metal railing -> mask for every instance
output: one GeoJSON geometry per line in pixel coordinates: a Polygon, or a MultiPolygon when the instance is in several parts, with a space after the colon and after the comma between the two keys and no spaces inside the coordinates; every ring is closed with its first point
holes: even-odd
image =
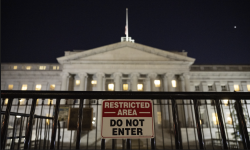
{"type": "Polygon", "coordinates": [[[248,129],[250,131],[250,118],[248,113],[250,106],[250,93],[244,92],[114,92],[86,91],[82,92],[78,91],[1,91],[2,104],[1,109],[2,126],[1,131],[1,149],[98,149],[222,149],[250,149],[248,129]],[[151,99],[153,102],[155,136],[151,139],[101,139],[100,134],[100,117],[102,99],[151,99]],[[64,106],[79,108],[78,114],[77,129],[74,131],[70,130],[66,130],[66,122],[59,118],[59,109],[64,106]],[[83,108],[90,107],[94,108],[93,121],[93,129],[83,130],[82,125],[87,120],[83,116],[83,108]],[[63,99],[67,104],[62,104],[63,99]]]}

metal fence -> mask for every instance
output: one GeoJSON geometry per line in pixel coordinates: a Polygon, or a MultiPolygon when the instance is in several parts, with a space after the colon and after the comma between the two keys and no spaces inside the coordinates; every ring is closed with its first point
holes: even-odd
{"type": "Polygon", "coordinates": [[[250,127],[250,119],[249,115],[250,107],[250,93],[244,92],[161,92],[97,92],[88,91],[84,92],[74,91],[1,91],[1,117],[2,121],[1,136],[1,149],[250,149],[249,135],[250,127]],[[155,136],[150,139],[102,139],[100,135],[101,125],[101,110],[102,100],[107,99],[149,99],[153,101],[154,130],[155,136]],[[59,114],[64,107],[79,108],[77,119],[77,128],[74,130],[69,130],[68,125],[67,118],[61,118],[59,114]],[[83,113],[84,108],[93,108],[93,113],[91,117],[92,128],[87,130],[81,127],[87,121],[83,113]]]}

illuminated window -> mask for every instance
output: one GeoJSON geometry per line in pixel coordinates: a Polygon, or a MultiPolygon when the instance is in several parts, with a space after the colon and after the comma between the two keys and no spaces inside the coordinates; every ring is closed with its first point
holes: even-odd
{"type": "Polygon", "coordinates": [[[123,89],[124,91],[128,91],[128,84],[123,84],[123,89]]]}
{"type": "Polygon", "coordinates": [[[30,70],[31,68],[31,66],[26,66],[26,70],[30,70]]]}
{"type": "Polygon", "coordinates": [[[39,98],[38,100],[37,98],[36,104],[37,106],[39,102],[39,98]]]}
{"type": "Polygon", "coordinates": [[[46,68],[46,66],[41,66],[40,65],[39,70],[45,70],[46,68]]]}
{"type": "Polygon", "coordinates": [[[76,80],[76,85],[80,85],[80,80],[76,80]]]}
{"type": "Polygon", "coordinates": [[[176,87],[176,81],[174,80],[172,80],[172,87],[176,87]]]}
{"type": "Polygon", "coordinates": [[[223,99],[225,100],[222,100],[226,107],[228,104],[228,99],[223,99]]]}
{"type": "Polygon", "coordinates": [[[42,88],[41,84],[37,84],[39,85],[36,85],[36,89],[34,90],[41,90],[41,86],[42,88]]]}
{"type": "MultiPolygon", "coordinates": [[[[49,126],[50,122],[50,119],[46,119],[46,122],[49,126]]],[[[46,117],[50,117],[50,115],[48,114],[46,114],[46,117]]]]}
{"type": "Polygon", "coordinates": [[[239,90],[239,85],[234,85],[234,89],[235,91],[239,91],[240,89],[239,90]]]}
{"type": "Polygon", "coordinates": [[[53,66],[53,70],[59,70],[59,66],[53,66]]]}
{"type": "Polygon", "coordinates": [[[114,84],[108,84],[108,90],[110,91],[114,91],[114,84]]]}
{"type": "Polygon", "coordinates": [[[27,84],[24,84],[23,83],[21,91],[22,90],[27,90],[27,84]]]}
{"type": "Polygon", "coordinates": [[[247,85],[247,88],[249,92],[250,90],[250,85],[247,85]]]}
{"type": "Polygon", "coordinates": [[[16,116],[16,118],[21,118],[21,116],[16,116]]]}
{"type": "Polygon", "coordinates": [[[218,123],[218,118],[217,113],[212,113],[213,121],[213,122],[216,126],[219,122],[218,123]]]}
{"type": "Polygon", "coordinates": [[[53,103],[53,99],[48,99],[48,105],[52,104],[50,105],[52,105],[53,103]]]}
{"type": "Polygon", "coordinates": [[[50,86],[50,90],[54,90],[55,88],[55,84],[51,84],[50,86]]]}
{"type": "Polygon", "coordinates": [[[14,66],[13,69],[16,70],[17,68],[17,66],[14,66]]]}
{"type": "Polygon", "coordinates": [[[5,105],[9,104],[8,103],[8,99],[5,99],[5,105]]]}
{"type": "Polygon", "coordinates": [[[160,80],[154,80],[155,87],[160,87],[160,80]]]}
{"type": "Polygon", "coordinates": [[[158,125],[159,124],[161,124],[161,112],[157,112],[158,125]]]}
{"type": "Polygon", "coordinates": [[[144,90],[143,89],[143,84],[138,84],[137,86],[137,90],[140,91],[144,90]]]}
{"type": "Polygon", "coordinates": [[[13,85],[8,85],[8,90],[13,90],[13,85]]]}
{"type": "Polygon", "coordinates": [[[202,124],[202,120],[200,120],[200,124],[202,124]]]}
{"type": "Polygon", "coordinates": [[[92,79],[91,84],[96,85],[97,83],[97,81],[96,80],[93,80],[92,79]]]}
{"type": "Polygon", "coordinates": [[[23,105],[25,103],[25,99],[20,99],[20,105],[23,105]]]}
{"type": "Polygon", "coordinates": [[[232,116],[231,118],[230,114],[228,114],[227,121],[227,123],[232,125],[232,116]]]}

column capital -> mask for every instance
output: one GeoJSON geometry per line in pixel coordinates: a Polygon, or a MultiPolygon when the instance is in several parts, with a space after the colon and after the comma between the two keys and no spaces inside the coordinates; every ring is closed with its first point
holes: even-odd
{"type": "Polygon", "coordinates": [[[139,77],[139,73],[131,73],[130,77],[131,75],[131,78],[136,78],[134,77],[138,78],[139,77]]]}
{"type": "Polygon", "coordinates": [[[97,78],[98,77],[104,77],[106,75],[102,72],[99,72],[95,74],[97,78]]]}
{"type": "Polygon", "coordinates": [[[182,76],[186,79],[190,79],[190,74],[188,73],[183,73],[182,76]]]}
{"type": "Polygon", "coordinates": [[[118,72],[113,73],[113,76],[116,77],[121,77],[122,75],[122,73],[118,72]]]}
{"type": "Polygon", "coordinates": [[[165,73],[164,78],[169,78],[170,79],[174,77],[174,74],[172,73],[165,73]]]}
{"type": "Polygon", "coordinates": [[[65,77],[69,77],[71,75],[67,72],[63,72],[59,74],[61,75],[59,76],[65,77]]]}
{"type": "Polygon", "coordinates": [[[80,77],[87,77],[88,76],[86,72],[80,72],[76,74],[80,77]]]}
{"type": "Polygon", "coordinates": [[[157,74],[155,73],[149,73],[147,76],[147,78],[153,78],[153,79],[157,77],[157,74]]]}

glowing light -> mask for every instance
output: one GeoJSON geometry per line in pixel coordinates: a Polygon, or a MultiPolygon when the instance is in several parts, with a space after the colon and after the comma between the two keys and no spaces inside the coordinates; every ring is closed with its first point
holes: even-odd
{"type": "Polygon", "coordinates": [[[17,66],[14,66],[13,69],[16,70],[17,68],[17,66]]]}
{"type": "Polygon", "coordinates": [[[36,85],[36,89],[34,90],[41,90],[41,86],[42,88],[41,84],[37,84],[39,85],[36,85]]]}
{"type": "Polygon", "coordinates": [[[31,68],[31,66],[26,66],[26,70],[30,70],[31,68]]]}
{"type": "Polygon", "coordinates": [[[176,81],[174,80],[172,80],[172,87],[176,87],[176,81]]]}
{"type": "Polygon", "coordinates": [[[16,118],[21,118],[21,116],[16,116],[16,118]]]}
{"type": "Polygon", "coordinates": [[[216,126],[218,123],[218,118],[217,113],[212,113],[213,121],[213,122],[216,126]]]}
{"type": "Polygon", "coordinates": [[[123,90],[126,91],[128,90],[128,84],[123,84],[123,90]]]}
{"type": "Polygon", "coordinates": [[[50,86],[50,90],[54,90],[55,88],[55,84],[51,84],[50,86]]]}
{"type": "Polygon", "coordinates": [[[160,80],[154,80],[155,87],[160,87],[160,80]]]}
{"type": "Polygon", "coordinates": [[[225,100],[222,100],[225,105],[227,106],[228,104],[228,99],[223,99],[225,100]]]}
{"type": "Polygon", "coordinates": [[[137,86],[137,90],[140,91],[144,90],[143,89],[143,84],[138,84],[137,86]]]}
{"type": "Polygon", "coordinates": [[[24,84],[23,83],[21,91],[22,90],[27,90],[27,84],[24,84]]]}
{"type": "Polygon", "coordinates": [[[239,85],[234,85],[234,89],[235,91],[239,91],[240,89],[239,90],[239,85]]]}
{"type": "Polygon", "coordinates": [[[80,85],[80,80],[76,80],[76,85],[80,85]]]}
{"type": "Polygon", "coordinates": [[[97,83],[97,81],[96,80],[93,80],[92,79],[91,84],[96,85],[97,83]]]}
{"type": "Polygon", "coordinates": [[[13,85],[9,85],[8,88],[8,90],[12,90],[13,89],[13,85]]]}
{"type": "Polygon", "coordinates": [[[114,84],[108,84],[108,90],[110,91],[114,91],[114,84]]]}

